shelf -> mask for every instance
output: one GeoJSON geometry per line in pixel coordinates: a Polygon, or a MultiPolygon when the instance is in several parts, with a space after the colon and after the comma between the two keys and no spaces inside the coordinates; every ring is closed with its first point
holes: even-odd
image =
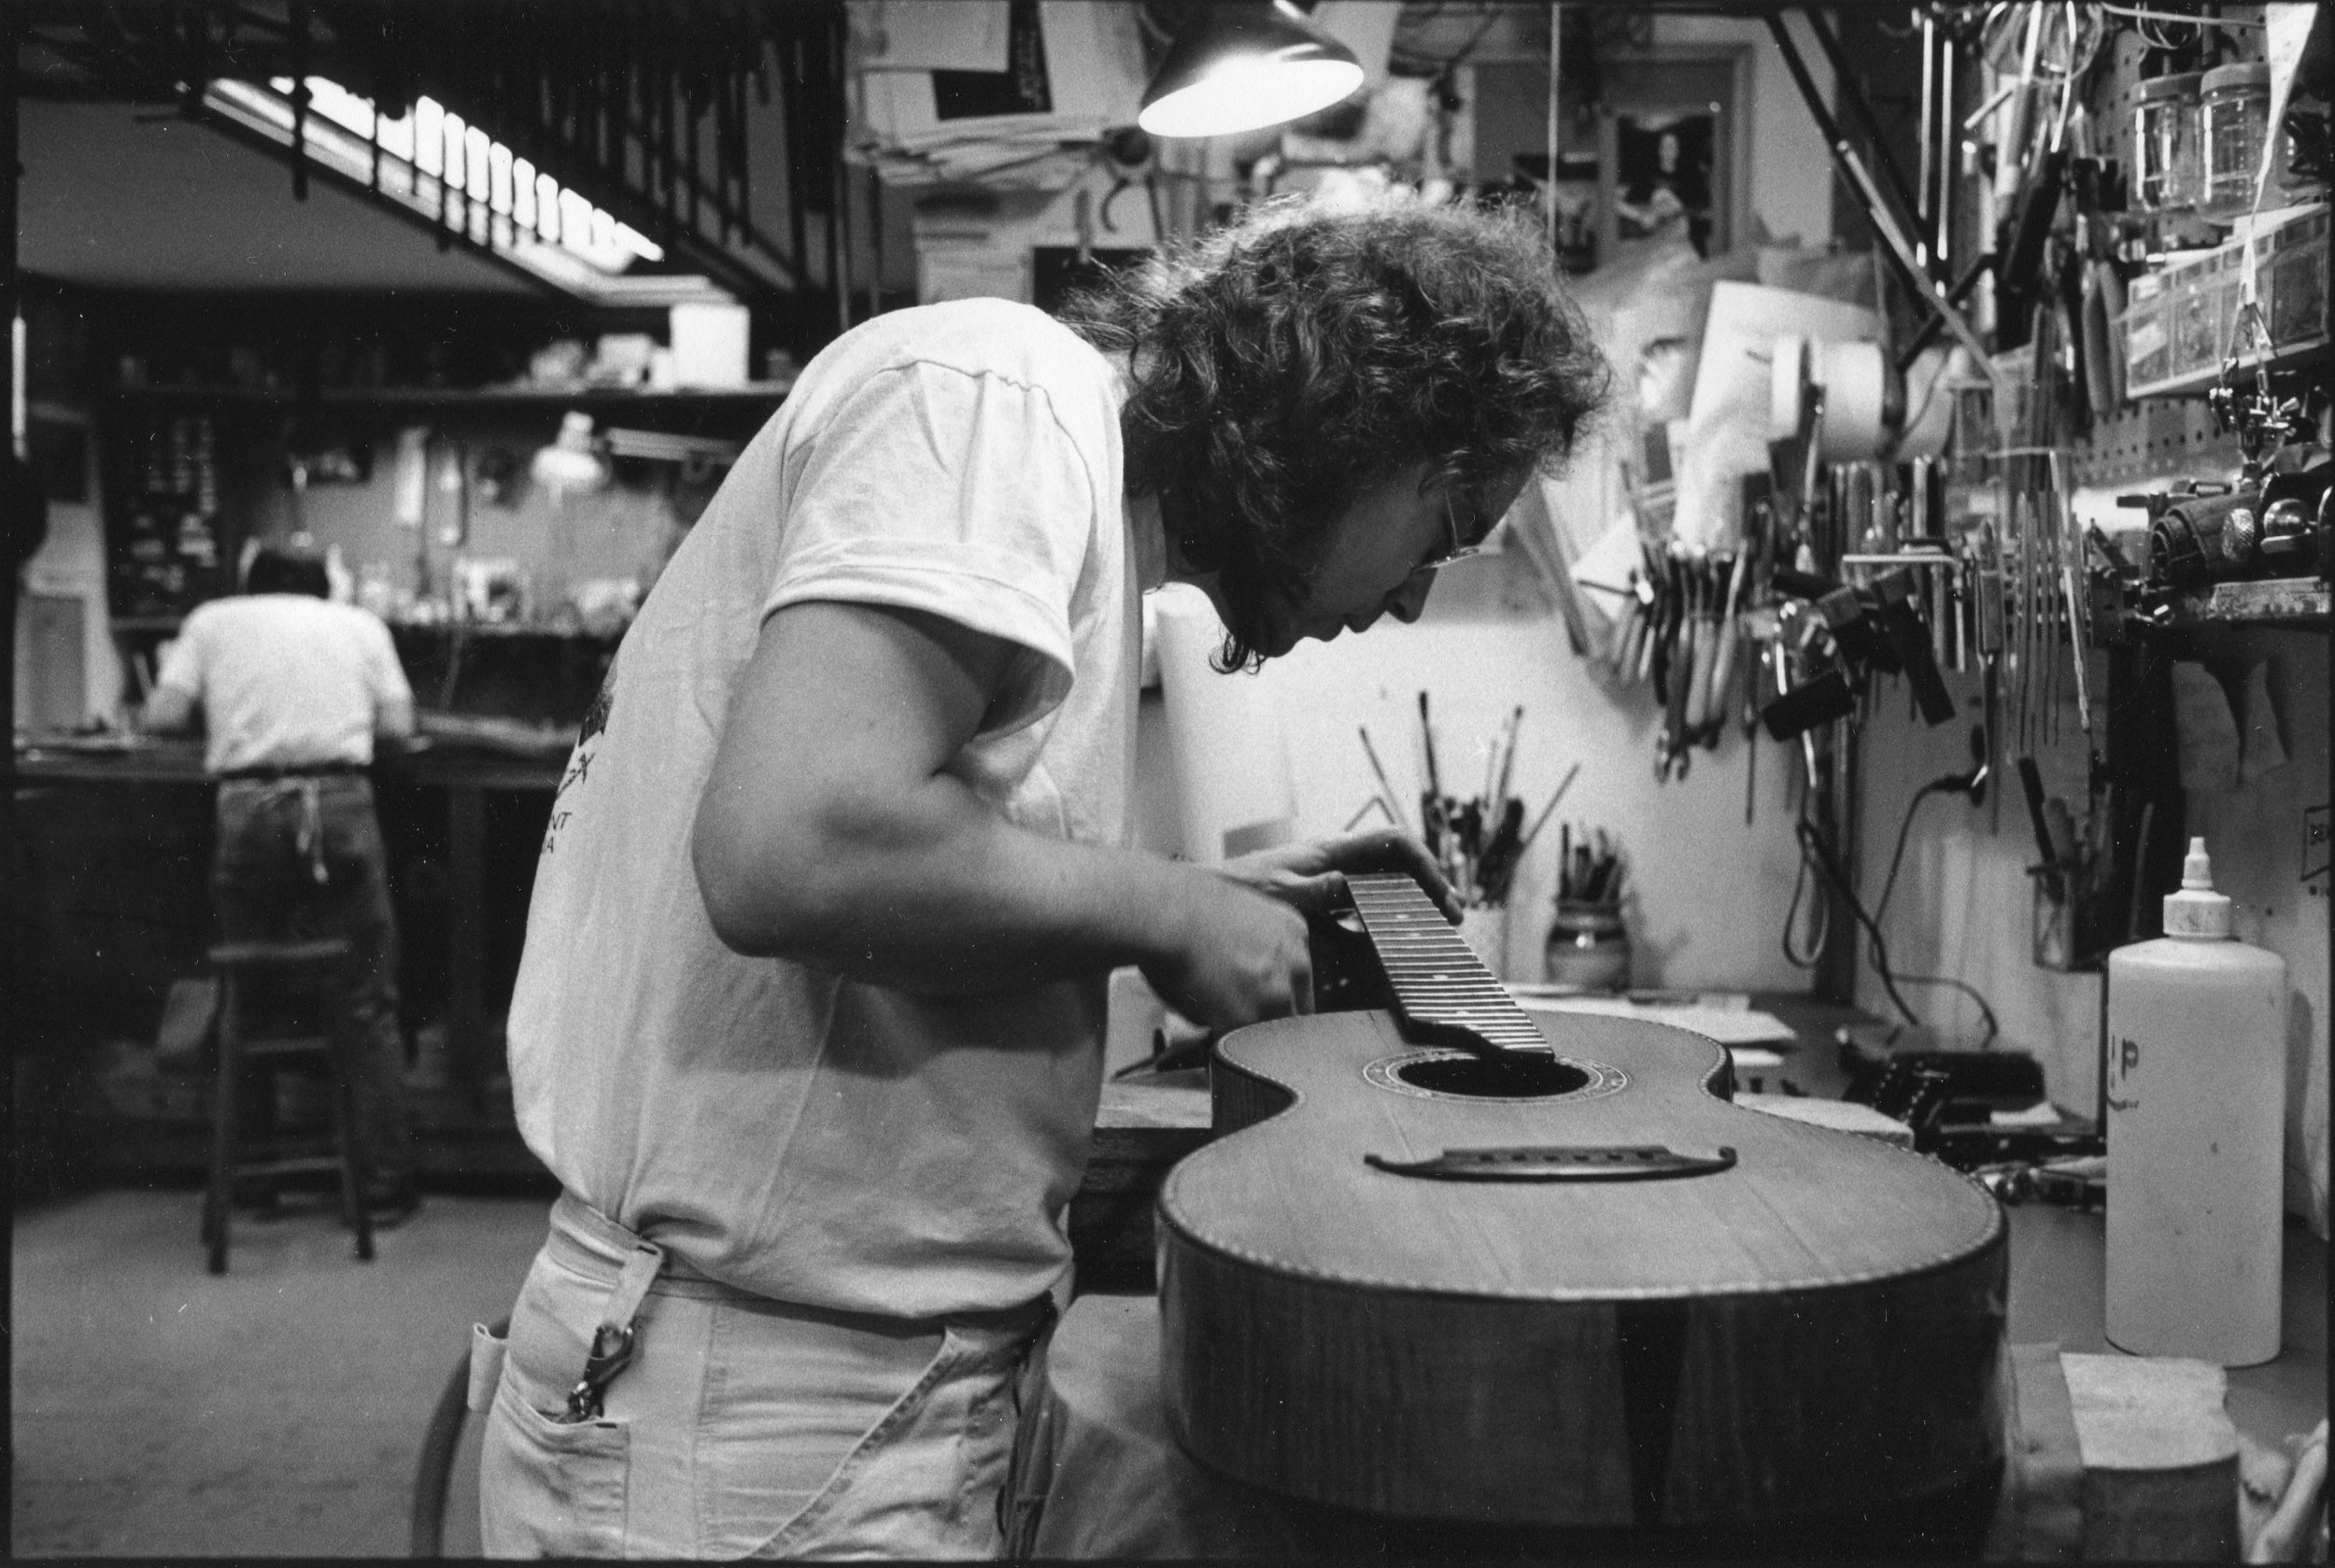
{"type": "Polygon", "coordinates": [[[291,408],[306,406],[334,408],[509,408],[525,410],[559,408],[643,409],[690,407],[775,407],[792,388],[789,380],[725,388],[655,389],[618,387],[392,388],[327,389],[308,398],[293,391],[241,388],[163,386],[111,388],[104,395],[119,403],[182,406],[291,408]]]}
{"type": "MultiPolygon", "coordinates": [[[[393,635],[409,635],[419,638],[480,637],[494,639],[537,639],[612,644],[621,640],[623,630],[597,631],[583,628],[531,623],[464,621],[447,619],[435,621],[391,620],[387,623],[393,635]]],[[[183,616],[174,615],[118,615],[110,618],[110,628],[116,634],[176,633],[183,623],[183,616]]]]}
{"type": "MultiPolygon", "coordinates": [[[[2135,403],[2148,400],[2199,398],[2211,391],[2221,379],[2223,366],[2217,361],[2177,378],[2130,388],[2127,398],[2135,403]]],[[[2330,361],[2330,344],[2323,338],[2304,344],[2282,348],[2269,358],[2266,367],[2272,375],[2293,374],[2325,368],[2330,361]]],[[[2256,359],[2244,358],[2237,367],[2237,379],[2242,387],[2251,388],[2257,366],[2256,359]]]]}
{"type": "Polygon", "coordinates": [[[504,639],[540,639],[613,644],[622,640],[623,629],[600,632],[579,626],[572,627],[549,624],[446,619],[430,621],[409,620],[390,620],[387,623],[394,635],[504,639]]]}
{"type": "Polygon", "coordinates": [[[2330,588],[2316,576],[2216,584],[2209,590],[2182,594],[2175,600],[2172,628],[2224,625],[2326,630],[2330,627],[2330,588]]]}

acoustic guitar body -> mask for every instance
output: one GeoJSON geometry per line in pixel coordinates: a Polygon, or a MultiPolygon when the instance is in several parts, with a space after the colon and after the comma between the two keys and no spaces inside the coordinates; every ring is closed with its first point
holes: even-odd
{"type": "Polygon", "coordinates": [[[1727,1053],[1708,1038],[1660,1024],[1591,1015],[1564,1021],[1524,1077],[1487,1054],[1418,1043],[1419,1018],[1372,1010],[1285,1020],[1240,1030],[1220,1042],[1214,1070],[1217,1138],[1172,1170],[1159,1198],[1163,1397],[1179,1441],[1204,1463],[1286,1496],[1382,1515],[1528,1526],[1729,1528],[1861,1514],[1990,1484],[2003,1459],[1999,1385],[2006,1281],[2005,1228],[1994,1198],[1945,1165],[1895,1147],[1741,1109],[1726,1102],[1727,1053]]]}

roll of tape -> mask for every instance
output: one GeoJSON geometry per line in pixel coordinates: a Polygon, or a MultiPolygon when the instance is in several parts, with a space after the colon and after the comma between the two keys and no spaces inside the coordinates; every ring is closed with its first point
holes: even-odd
{"type": "Polygon", "coordinates": [[[1935,346],[1922,351],[1905,376],[1907,411],[1895,453],[1896,460],[1903,461],[1942,456],[1952,431],[1956,401],[1950,382],[1957,355],[1966,357],[1961,349],[1935,346]]]}
{"type": "Polygon", "coordinates": [[[1825,402],[1818,445],[1821,458],[1828,462],[1869,460],[1878,456],[1884,445],[1888,369],[1886,357],[1878,343],[1845,342],[1815,345],[1816,379],[1825,388],[1825,402]]]}
{"type": "Polygon", "coordinates": [[[1771,397],[1768,438],[1775,441],[1793,435],[1798,430],[1809,375],[1809,340],[1799,335],[1776,338],[1771,360],[1771,397]]]}

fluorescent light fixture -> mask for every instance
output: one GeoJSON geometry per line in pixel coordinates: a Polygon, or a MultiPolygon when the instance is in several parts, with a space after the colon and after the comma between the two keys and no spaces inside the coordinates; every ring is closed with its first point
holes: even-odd
{"type": "MultiPolygon", "coordinates": [[[[532,230],[605,271],[619,272],[633,260],[662,261],[662,248],[533,167],[531,163],[427,96],[418,97],[406,114],[395,120],[380,119],[372,101],[324,77],[307,77],[311,112],[363,141],[377,140],[384,153],[406,166],[408,173],[445,181],[453,193],[520,230],[532,230]]],[[[295,85],[291,78],[273,78],[268,87],[289,102],[295,85]]]]}
{"type": "MultiPolygon", "coordinates": [[[[634,261],[660,261],[665,254],[657,244],[426,96],[397,120],[378,119],[374,103],[323,77],[307,77],[310,112],[301,139],[308,161],[435,224],[442,223],[553,287],[595,304],[660,308],[682,301],[729,301],[730,295],[699,275],[627,275],[634,261]]],[[[216,78],[205,85],[204,106],[248,132],[288,148],[294,139],[293,78],[277,78],[262,82],[216,78]]]]}
{"type": "Polygon", "coordinates": [[[1145,92],[1137,123],[1149,134],[1173,137],[1197,137],[1246,132],[1299,119],[1346,99],[1365,82],[1365,72],[1352,52],[1285,0],[1231,0],[1205,7],[1182,31],[1145,92]]]}

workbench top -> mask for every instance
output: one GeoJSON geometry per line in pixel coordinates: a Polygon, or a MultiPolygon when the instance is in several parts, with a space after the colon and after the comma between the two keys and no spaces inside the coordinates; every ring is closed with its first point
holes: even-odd
{"type": "MultiPolygon", "coordinates": [[[[209,785],[218,782],[205,769],[202,741],[175,736],[40,737],[18,746],[14,770],[19,786],[63,783],[82,784],[209,785]]],[[[438,785],[505,789],[555,789],[567,761],[564,742],[555,756],[548,748],[534,753],[452,743],[432,743],[383,750],[371,771],[375,778],[438,785]]]]}

